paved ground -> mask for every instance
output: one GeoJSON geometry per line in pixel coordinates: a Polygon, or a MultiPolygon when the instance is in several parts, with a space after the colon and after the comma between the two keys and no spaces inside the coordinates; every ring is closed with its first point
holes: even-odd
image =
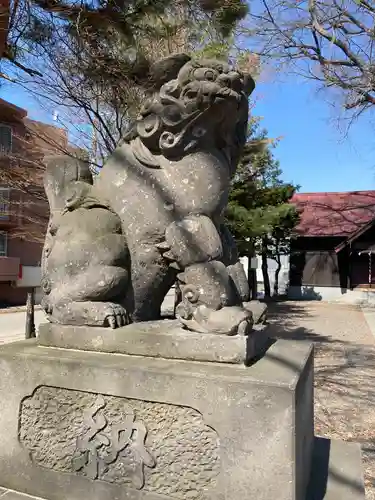
{"type": "MultiPolygon", "coordinates": [[[[270,318],[271,328],[278,337],[293,339],[299,341],[313,341],[316,347],[315,356],[315,433],[330,438],[359,442],[362,446],[365,469],[366,495],[367,500],[375,500],[375,339],[363,313],[359,308],[353,306],[328,304],[315,302],[286,302],[270,305],[270,318]]],[[[375,325],[375,311],[372,317],[375,325]]]]}
{"type": "Polygon", "coordinates": [[[375,341],[375,309],[373,308],[362,308],[362,311],[366,320],[367,324],[369,327],[372,334],[374,338],[374,343],[375,341]]]}
{"type": "Polygon", "coordinates": [[[8,490],[3,488],[0,488],[0,496],[1,500],[43,500],[36,497],[34,497],[16,492],[12,490],[8,490]]]}
{"type": "MultiPolygon", "coordinates": [[[[0,314],[0,344],[6,342],[11,342],[19,340],[23,340],[25,337],[25,330],[26,312],[7,312],[0,314]]],[[[40,310],[35,310],[35,322],[37,328],[40,323],[45,321],[44,313],[40,310]]]]}
{"type": "MultiPolygon", "coordinates": [[[[16,308],[12,309],[8,309],[0,310],[0,343],[12,342],[25,339],[25,328],[26,314],[25,310],[18,310],[21,308],[16,308]]],[[[163,314],[173,314],[174,298],[174,291],[171,291],[167,296],[163,304],[162,308],[163,314]]],[[[35,310],[35,325],[38,329],[39,324],[46,321],[44,313],[39,308],[35,310]]]]}

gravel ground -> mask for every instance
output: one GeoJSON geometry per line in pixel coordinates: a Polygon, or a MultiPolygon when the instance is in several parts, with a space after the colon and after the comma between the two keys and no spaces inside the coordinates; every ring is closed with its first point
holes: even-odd
{"type": "Polygon", "coordinates": [[[365,471],[366,500],[375,500],[375,338],[369,328],[361,309],[355,306],[341,305],[313,302],[291,302],[270,303],[269,310],[270,329],[277,337],[293,339],[301,341],[313,341],[315,345],[315,433],[329,438],[360,442],[362,446],[365,471]]]}

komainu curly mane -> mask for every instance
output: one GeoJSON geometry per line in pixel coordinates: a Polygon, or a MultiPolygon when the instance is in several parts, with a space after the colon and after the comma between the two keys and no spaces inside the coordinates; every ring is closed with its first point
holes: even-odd
{"type": "Polygon", "coordinates": [[[242,148],[246,138],[247,116],[248,110],[247,99],[254,87],[254,82],[250,76],[232,68],[227,64],[209,60],[183,62],[187,60],[179,59],[176,65],[172,55],[171,64],[175,64],[172,73],[176,77],[161,85],[144,103],[132,131],[123,139],[129,142],[137,159],[147,166],[157,168],[161,166],[157,156],[161,155],[172,160],[177,160],[199,149],[208,142],[226,155],[231,165],[236,164],[239,152],[242,148]],[[237,128],[237,133],[233,135],[233,127],[237,128]]]}

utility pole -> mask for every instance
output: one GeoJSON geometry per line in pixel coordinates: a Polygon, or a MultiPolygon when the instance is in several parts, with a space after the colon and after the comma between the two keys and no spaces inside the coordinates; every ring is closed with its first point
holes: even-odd
{"type": "Polygon", "coordinates": [[[26,339],[34,338],[36,337],[35,326],[34,314],[35,298],[35,289],[33,286],[27,293],[26,316],[26,339]]]}

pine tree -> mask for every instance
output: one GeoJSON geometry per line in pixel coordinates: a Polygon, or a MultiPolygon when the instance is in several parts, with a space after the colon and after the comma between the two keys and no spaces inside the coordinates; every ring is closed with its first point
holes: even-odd
{"type": "Polygon", "coordinates": [[[213,51],[222,50],[237,24],[248,12],[247,2],[243,0],[129,0],[98,0],[94,2],[87,0],[74,1],[56,0],[10,0],[10,17],[6,49],[1,56],[32,76],[40,73],[34,66],[32,54],[37,56],[39,48],[48,46],[50,50],[64,50],[62,41],[74,43],[77,60],[75,68],[89,79],[105,80],[109,86],[116,86],[124,77],[136,84],[146,84],[154,55],[164,41],[167,45],[172,40],[178,50],[179,37],[183,31],[184,44],[195,50],[209,44],[213,51]]]}
{"type": "Polygon", "coordinates": [[[127,2],[120,0],[71,1],[67,0],[32,0],[31,4],[25,0],[11,0],[17,7],[8,38],[8,46],[12,47],[11,56],[2,60],[2,68],[25,89],[30,92],[47,112],[58,109],[59,113],[58,124],[69,130],[71,141],[78,146],[91,151],[91,158],[100,167],[108,156],[113,151],[138,112],[148,90],[168,78],[168,74],[159,67],[155,71],[155,62],[172,54],[183,53],[197,57],[215,57],[238,62],[242,69],[257,71],[258,59],[253,60],[247,51],[237,50],[234,41],[237,25],[246,15],[248,9],[246,0],[131,0],[127,2]],[[11,71],[15,64],[19,67],[19,71],[11,71]],[[11,59],[14,65],[4,64],[11,59]]]}
{"type": "MultiPolygon", "coordinates": [[[[265,297],[271,295],[267,258],[274,258],[278,264],[275,277],[275,287],[274,292],[278,293],[278,277],[281,266],[280,256],[288,251],[288,241],[298,220],[298,214],[294,206],[289,201],[298,187],[281,180],[282,173],[279,163],[275,158],[272,151],[273,144],[268,141],[266,131],[259,131],[259,121],[253,119],[249,132],[249,138],[240,164],[232,183],[226,217],[227,223],[237,242],[240,255],[248,257],[249,261],[257,254],[261,254],[265,293],[265,297]]],[[[249,282],[255,299],[255,273],[249,269],[249,282]]]]}

